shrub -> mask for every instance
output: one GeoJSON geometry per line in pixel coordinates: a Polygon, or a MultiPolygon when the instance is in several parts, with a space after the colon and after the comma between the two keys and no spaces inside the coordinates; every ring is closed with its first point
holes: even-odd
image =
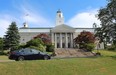
{"type": "Polygon", "coordinates": [[[31,39],[33,40],[28,41],[25,47],[32,48],[42,51],[46,51],[46,47],[41,39],[37,38],[35,39],[31,39]]]}
{"type": "Polygon", "coordinates": [[[22,44],[20,45],[19,45],[18,49],[26,48],[26,44],[22,44]]]}
{"type": "Polygon", "coordinates": [[[116,51],[116,46],[114,45],[110,45],[112,46],[108,46],[107,49],[111,51],[116,51]]]}
{"type": "Polygon", "coordinates": [[[49,44],[47,45],[46,46],[46,51],[49,52],[54,52],[54,45],[50,44],[49,44]]]}
{"type": "Polygon", "coordinates": [[[38,39],[33,39],[27,42],[26,47],[34,46],[37,47],[40,45],[38,44],[44,45],[43,41],[41,39],[37,38],[38,39]]]}
{"type": "Polygon", "coordinates": [[[86,44],[86,46],[85,46],[87,50],[87,51],[91,51],[95,48],[95,44],[93,43],[88,43],[90,44],[86,44]]]}
{"type": "Polygon", "coordinates": [[[17,50],[19,46],[13,46],[10,50],[12,51],[17,50]]]}
{"type": "Polygon", "coordinates": [[[46,50],[46,47],[42,45],[41,45],[37,47],[35,46],[29,46],[29,48],[31,48],[39,50],[43,52],[47,51],[46,50]]]}

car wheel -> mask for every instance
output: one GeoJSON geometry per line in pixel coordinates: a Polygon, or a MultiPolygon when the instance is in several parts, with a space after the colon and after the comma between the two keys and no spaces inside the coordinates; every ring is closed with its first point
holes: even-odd
{"type": "Polygon", "coordinates": [[[24,57],[23,56],[19,56],[18,59],[18,61],[23,61],[24,59],[24,57]]]}
{"type": "Polygon", "coordinates": [[[44,56],[44,60],[48,60],[50,58],[48,56],[44,56]]]}

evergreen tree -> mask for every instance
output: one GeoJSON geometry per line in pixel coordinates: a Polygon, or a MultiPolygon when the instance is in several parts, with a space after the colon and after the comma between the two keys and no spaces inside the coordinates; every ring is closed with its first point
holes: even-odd
{"type": "Polygon", "coordinates": [[[2,52],[3,48],[3,38],[0,38],[0,49],[2,52]]]}
{"type": "Polygon", "coordinates": [[[14,50],[18,48],[19,44],[20,36],[18,30],[18,26],[17,28],[16,22],[12,22],[10,26],[9,24],[9,28],[8,28],[5,36],[4,37],[4,47],[7,49],[14,50]]]}

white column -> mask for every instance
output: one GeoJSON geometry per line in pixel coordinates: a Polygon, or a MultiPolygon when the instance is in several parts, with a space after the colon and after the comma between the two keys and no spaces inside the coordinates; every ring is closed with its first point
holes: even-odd
{"type": "Polygon", "coordinates": [[[52,39],[51,37],[52,41],[52,44],[54,44],[54,33],[52,33],[52,39]]]}
{"type": "Polygon", "coordinates": [[[72,47],[74,47],[74,40],[73,42],[74,37],[74,33],[72,33],[72,47]]]}
{"type": "Polygon", "coordinates": [[[55,32],[55,48],[57,48],[57,36],[55,32]]]}
{"type": "Polygon", "coordinates": [[[60,48],[62,48],[62,33],[60,33],[60,48]]]}
{"type": "Polygon", "coordinates": [[[68,41],[67,34],[66,32],[65,34],[65,40],[66,38],[65,44],[66,46],[64,47],[68,48],[68,43],[67,39],[68,41]]]}
{"type": "Polygon", "coordinates": [[[70,37],[71,43],[70,42],[71,45],[71,49],[73,47],[72,44],[73,46],[72,42],[73,38],[72,40],[72,32],[70,35],[71,39],[70,37]]]}

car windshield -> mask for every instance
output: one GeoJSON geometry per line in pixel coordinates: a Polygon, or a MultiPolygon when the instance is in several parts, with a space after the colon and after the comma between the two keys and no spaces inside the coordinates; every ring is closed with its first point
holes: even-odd
{"type": "Polygon", "coordinates": [[[27,48],[23,49],[16,50],[13,52],[22,52],[20,53],[25,52],[27,53],[31,51],[32,53],[36,54],[40,53],[41,54],[48,54],[44,52],[41,52],[41,51],[34,49],[27,48]]]}

